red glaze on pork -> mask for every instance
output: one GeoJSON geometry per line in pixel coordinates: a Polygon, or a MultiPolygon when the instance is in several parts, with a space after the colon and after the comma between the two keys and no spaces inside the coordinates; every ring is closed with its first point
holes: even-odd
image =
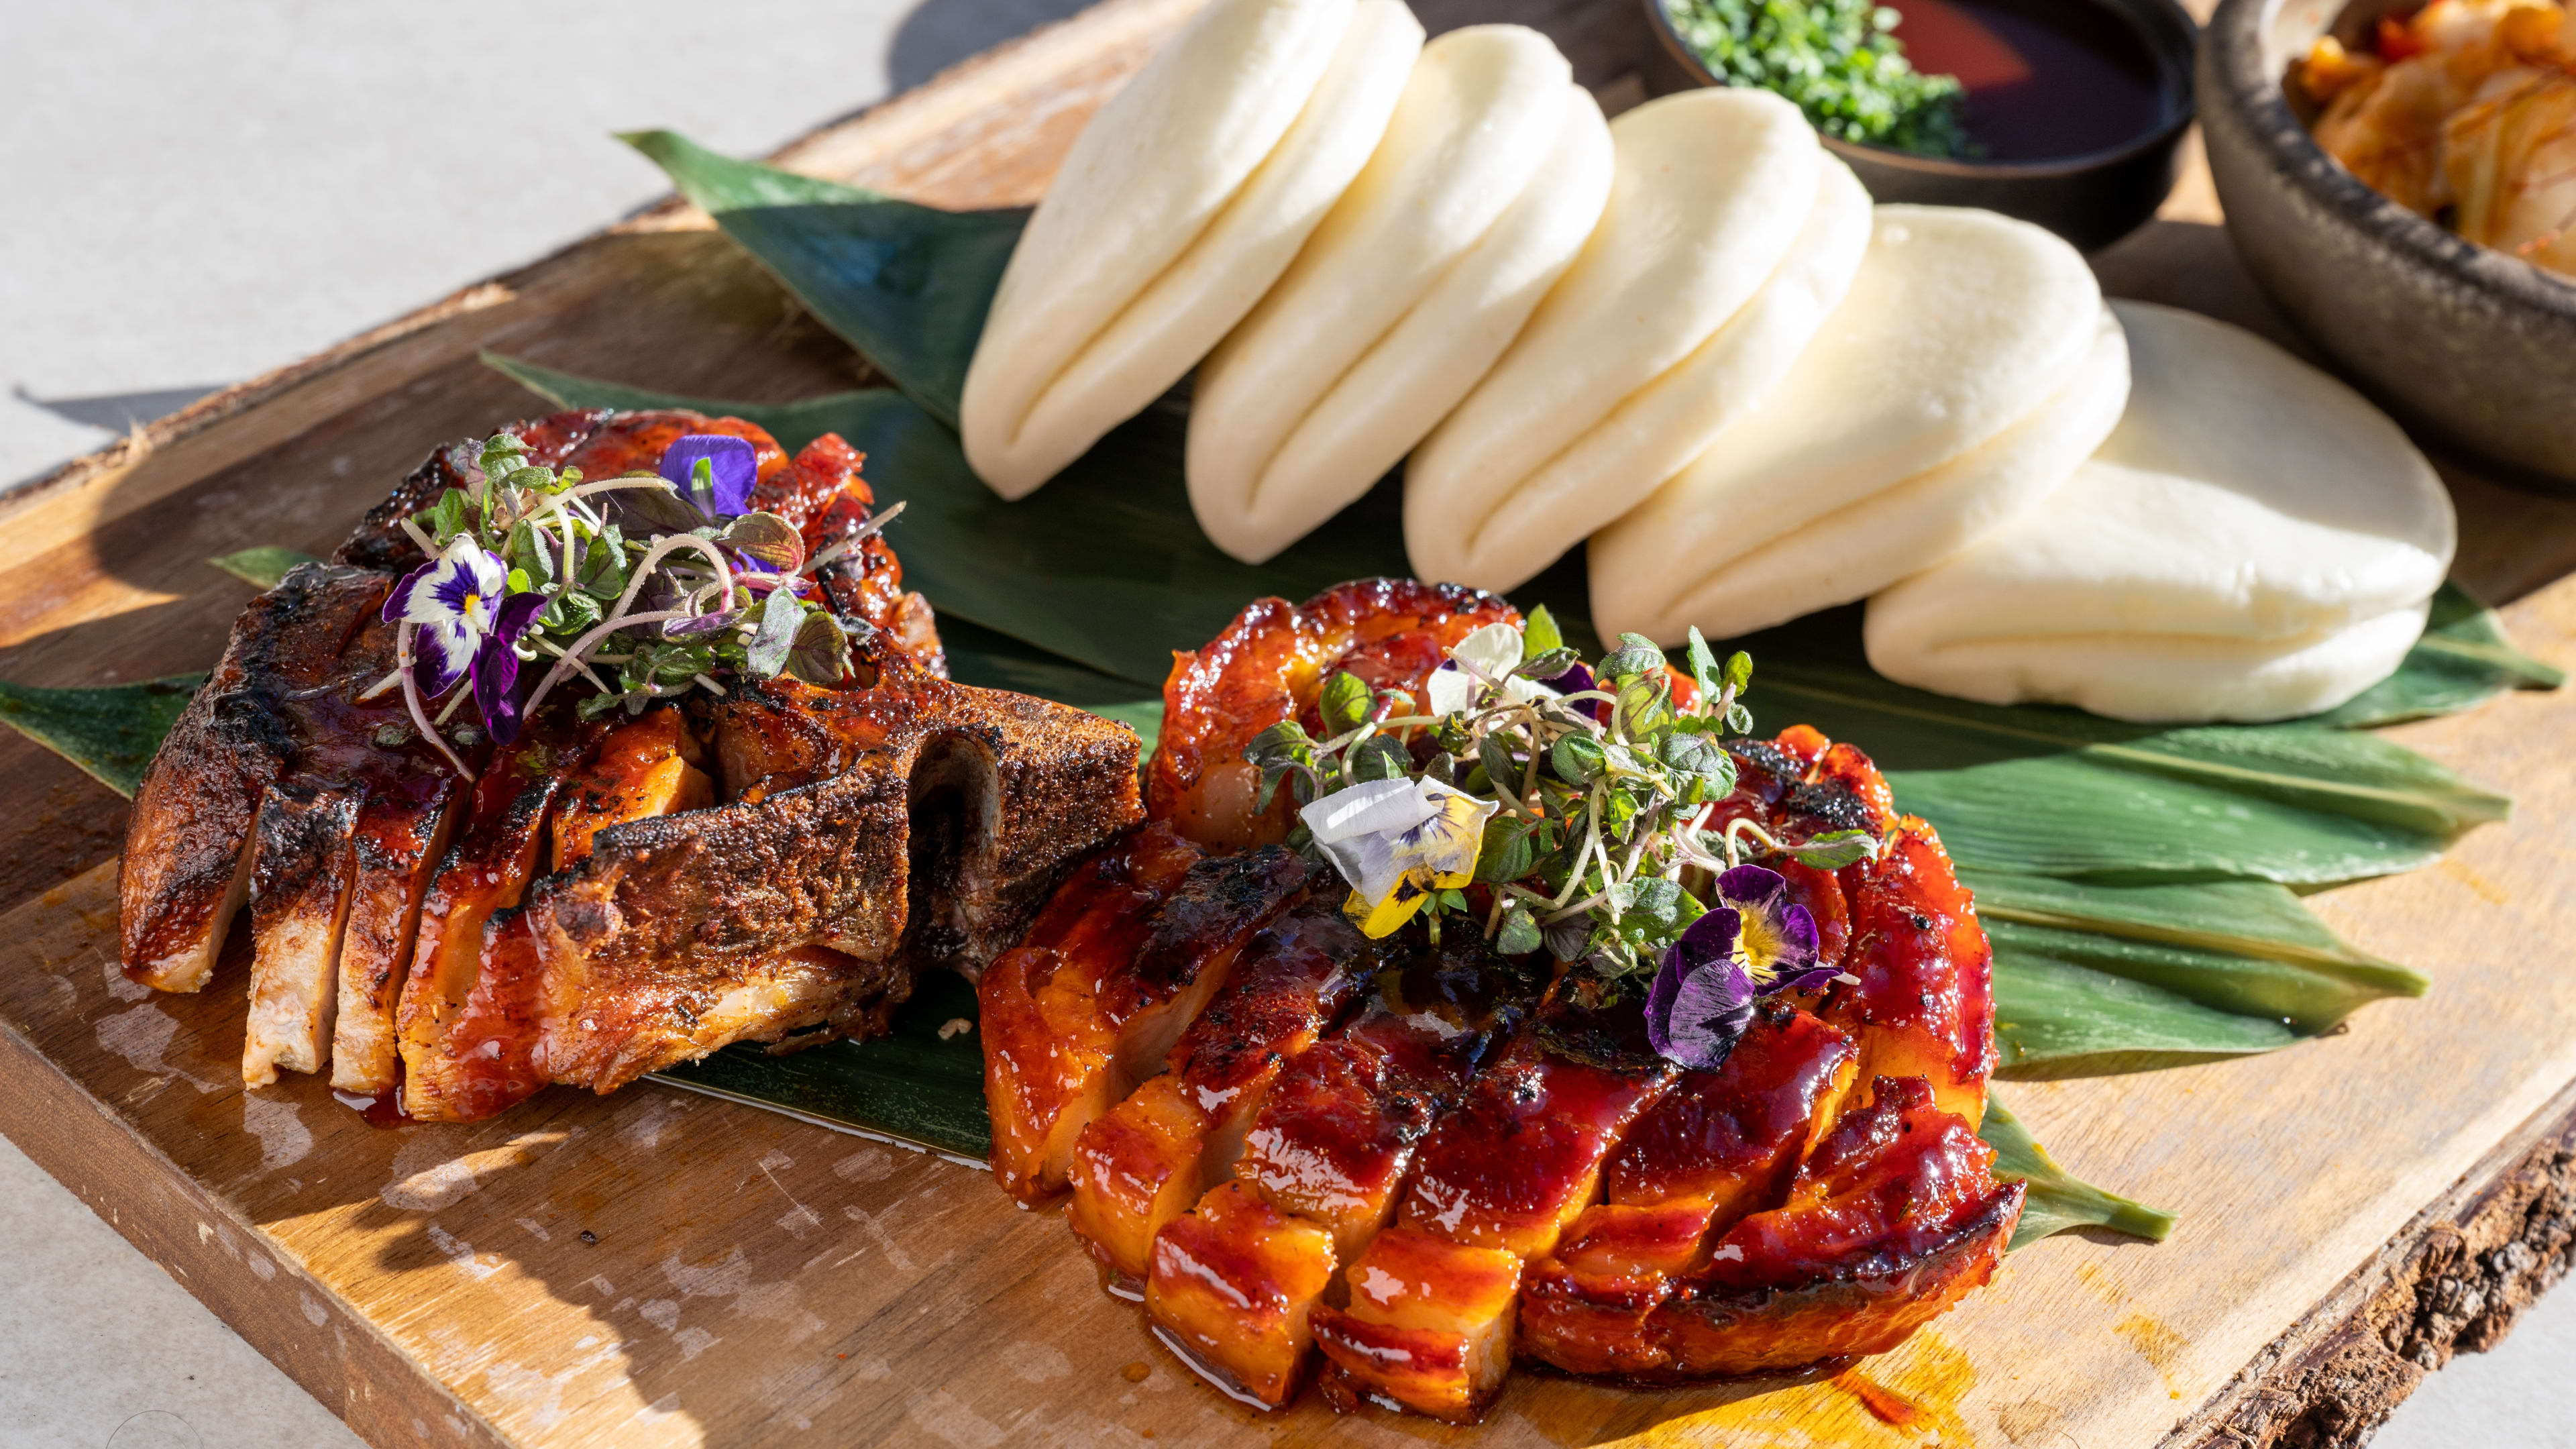
{"type": "MultiPolygon", "coordinates": [[[[1276,839],[1290,823],[1284,806],[1255,816],[1242,746],[1275,721],[1308,716],[1330,670],[1350,667],[1384,692],[1412,692],[1458,637],[1511,611],[1481,596],[1382,581],[1341,587],[1304,606],[1257,602],[1209,647],[1177,657],[1149,791],[1155,822],[1069,881],[1028,945],[985,975],[984,1025],[998,1177],[1026,1201],[1072,1186],[1071,1224],[1121,1294],[1141,1293],[1155,1335],[1210,1381],[1249,1404],[1283,1406],[1312,1384],[1341,1409],[1370,1405],[1464,1423],[1484,1413],[1520,1359],[1579,1374],[1653,1383],[1798,1372],[1889,1349],[1990,1276],[2019,1217],[2022,1188],[1992,1178],[1992,1152],[1974,1135],[1993,1058],[1989,956],[1972,905],[1926,824],[1896,814],[1886,781],[1862,751],[1804,727],[1730,744],[1740,782],[1706,824],[1744,817],[1783,841],[1862,829],[1884,839],[1882,857],[1834,873],[1771,858],[1817,921],[1825,960],[1851,979],[1765,1003],[1719,1069],[1683,1072],[1646,1049],[1634,999],[1602,1007],[1556,962],[1495,957],[1471,934],[1433,946],[1416,927],[1380,943],[1342,940],[1329,877],[1250,936],[1201,1016],[1158,1063],[1121,1051],[1112,998],[1152,972],[1144,944],[1211,861],[1146,872],[1139,861],[1276,839]],[[1368,977],[1330,965],[1336,950],[1368,959],[1368,977]],[[1064,938],[1096,921],[1077,951],[1064,938]]],[[[1204,892],[1189,929],[1206,934],[1204,892]]]]}
{"type": "Polygon", "coordinates": [[[1270,598],[1249,604],[1217,639],[1196,651],[1178,652],[1164,688],[1165,724],[1149,769],[1149,810],[1192,840],[1223,849],[1277,842],[1289,833],[1294,802],[1282,795],[1266,810],[1256,810],[1260,776],[1242,758],[1244,748],[1264,729],[1294,716],[1314,735],[1325,736],[1314,702],[1324,681],[1339,671],[1353,672],[1379,694],[1382,715],[1417,697],[1424,678],[1444,661],[1449,647],[1488,622],[1520,623],[1518,611],[1493,595],[1457,586],[1378,578],[1339,585],[1298,606],[1270,598]]]}
{"type": "Polygon", "coordinates": [[[243,612],[221,663],[158,753],[137,798],[121,889],[124,960],[137,981],[177,991],[204,987],[235,913],[249,905],[254,949],[243,1073],[256,1086],[283,1070],[332,1071],[335,1086],[375,1095],[400,1086],[410,1115],[435,1121],[487,1117],[554,1081],[603,1090],[738,1040],[793,1044],[879,1031],[920,970],[949,965],[971,974],[1018,937],[1073,862],[1121,834],[1140,816],[1134,735],[1087,712],[946,681],[933,619],[881,536],[866,536],[874,497],[852,448],[828,434],[791,455],[754,424],[684,412],[578,411],[512,426],[534,461],[602,478],[652,471],[676,437],[713,431],[749,440],[758,464],[753,502],[796,525],[810,554],[844,544],[817,572],[821,597],[858,639],[843,687],[738,679],[726,694],[583,723],[561,689],[509,747],[466,746],[471,782],[418,735],[398,690],[371,691],[393,668],[393,630],[377,616],[393,584],[424,559],[403,521],[476,477],[477,444],[441,448],[368,515],[330,563],[302,566],[243,612]]]}

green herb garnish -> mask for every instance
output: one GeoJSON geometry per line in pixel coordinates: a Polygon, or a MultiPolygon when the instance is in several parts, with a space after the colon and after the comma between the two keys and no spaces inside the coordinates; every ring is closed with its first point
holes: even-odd
{"type": "Polygon", "coordinates": [[[1795,103],[1818,130],[1833,137],[1931,156],[1958,158],[1976,154],[1962,122],[1963,86],[1956,77],[1915,72],[1893,32],[1901,18],[1897,12],[1868,0],[1664,0],[1674,29],[1724,84],[1767,89],[1795,103]]]}

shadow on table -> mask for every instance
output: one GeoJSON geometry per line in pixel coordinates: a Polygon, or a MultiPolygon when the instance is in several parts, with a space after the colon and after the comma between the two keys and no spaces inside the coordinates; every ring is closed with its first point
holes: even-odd
{"type": "Polygon", "coordinates": [[[918,86],[952,65],[1041,26],[1064,19],[1087,7],[1091,0],[923,0],[900,22],[889,50],[887,66],[891,90],[898,93],[918,86]]]}

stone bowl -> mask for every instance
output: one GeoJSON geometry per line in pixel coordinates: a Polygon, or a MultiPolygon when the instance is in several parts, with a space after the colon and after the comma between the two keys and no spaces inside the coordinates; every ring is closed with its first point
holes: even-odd
{"type": "Polygon", "coordinates": [[[2453,456],[2494,480],[2562,496],[2576,496],[2576,284],[2510,255],[2471,244],[2374,192],[2313,143],[2282,85],[2291,64],[2329,30],[2350,41],[2368,32],[2381,14],[2412,8],[2408,0],[2357,0],[2338,11],[2331,0],[2222,0],[2205,32],[2196,86],[2208,157],[2232,242],[2250,270],[2299,329],[2347,375],[2436,452],[2453,456]]]}

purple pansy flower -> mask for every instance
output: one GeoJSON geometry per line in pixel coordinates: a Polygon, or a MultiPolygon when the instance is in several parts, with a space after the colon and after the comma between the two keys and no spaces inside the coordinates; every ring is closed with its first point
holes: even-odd
{"type": "Polygon", "coordinates": [[[750,512],[750,498],[758,477],[757,454],[749,441],[728,435],[688,434],[675,439],[661,459],[657,472],[710,515],[721,519],[750,512]],[[698,478],[698,465],[707,464],[707,477],[698,478]]]}
{"type": "MultiPolygon", "coordinates": [[[[1599,689],[1598,681],[1588,667],[1578,662],[1562,674],[1541,682],[1561,695],[1570,695],[1599,689]]],[[[1572,707],[1597,723],[1607,723],[1609,716],[1609,703],[1601,700],[1583,700],[1572,707]]]]}
{"type": "Polygon", "coordinates": [[[516,736],[519,717],[514,691],[519,662],[513,647],[546,605],[546,596],[533,592],[509,593],[504,565],[470,537],[459,536],[442,555],[412,572],[393,590],[381,612],[387,622],[413,624],[411,679],[424,698],[440,697],[470,672],[477,703],[494,738],[505,743],[516,736]]]}
{"type": "Polygon", "coordinates": [[[1664,1057],[1690,1069],[1716,1070],[1750,1022],[1755,1001],[1761,996],[1815,985],[1836,973],[1820,963],[1820,935],[1811,911],[1790,901],[1785,877],[1762,866],[1741,865],[1718,875],[1714,903],[1667,951],[1648,994],[1644,1012],[1650,1044],[1664,1057]]]}

